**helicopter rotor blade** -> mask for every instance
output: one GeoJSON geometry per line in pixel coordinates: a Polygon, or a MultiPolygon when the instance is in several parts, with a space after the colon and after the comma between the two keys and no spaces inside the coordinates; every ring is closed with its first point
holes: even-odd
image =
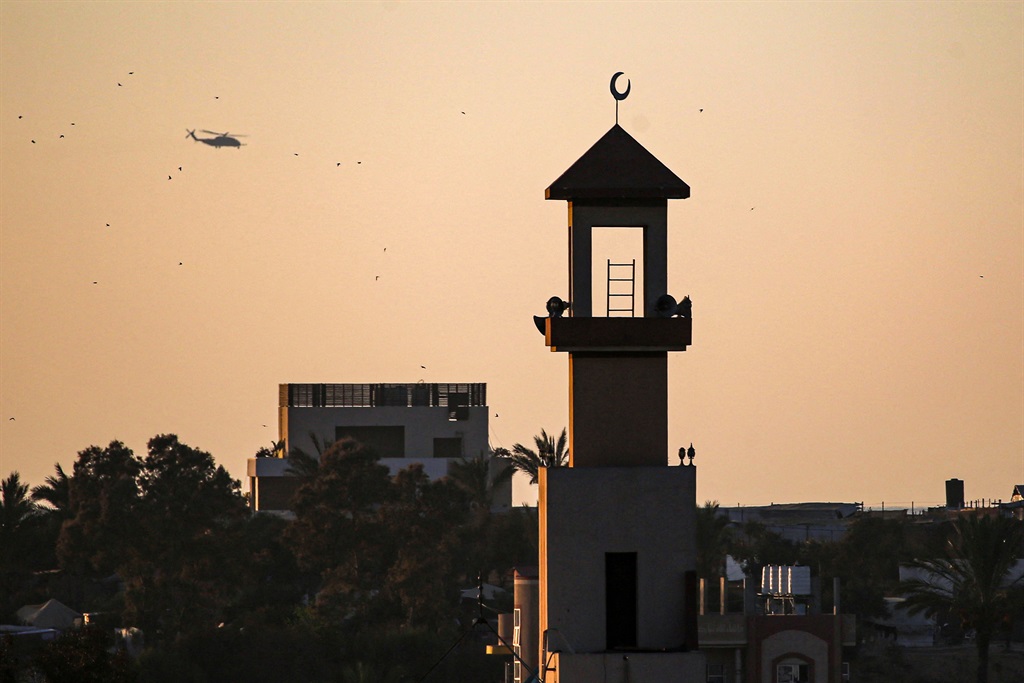
{"type": "Polygon", "coordinates": [[[227,133],[221,133],[204,129],[201,129],[200,133],[201,132],[213,135],[220,136],[227,136],[227,133]]]}

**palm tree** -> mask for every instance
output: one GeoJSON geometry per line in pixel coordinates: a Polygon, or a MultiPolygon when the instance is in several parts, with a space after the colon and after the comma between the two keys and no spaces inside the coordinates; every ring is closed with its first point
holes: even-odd
{"type": "Polygon", "coordinates": [[[957,520],[945,548],[946,557],[934,560],[917,560],[908,565],[921,571],[923,578],[915,578],[902,582],[901,586],[907,596],[906,603],[909,613],[934,614],[947,611],[960,617],[963,628],[974,630],[977,653],[977,683],[987,683],[989,645],[997,627],[1011,616],[1014,604],[1024,590],[1024,574],[1012,576],[1024,539],[1024,524],[1012,519],[996,517],[966,516],[957,520]]]}
{"type": "Polygon", "coordinates": [[[29,496],[29,486],[21,482],[19,471],[14,471],[0,483],[0,609],[7,602],[7,594],[13,592],[14,584],[10,581],[19,571],[24,570],[32,539],[32,531],[33,523],[37,518],[38,509],[29,496]]]}
{"type": "Polygon", "coordinates": [[[6,540],[11,539],[22,530],[24,525],[37,511],[37,507],[30,498],[28,485],[21,482],[19,472],[15,471],[0,483],[0,540],[6,540]]]}
{"type": "Polygon", "coordinates": [[[530,477],[529,484],[537,484],[539,469],[543,467],[561,467],[567,464],[569,457],[569,453],[566,449],[567,441],[567,432],[564,427],[557,440],[542,429],[540,435],[534,436],[536,450],[531,449],[519,443],[514,444],[511,451],[501,448],[494,450],[495,455],[506,459],[514,470],[524,473],[530,477]]]}
{"type": "MultiPolygon", "coordinates": [[[[286,472],[299,477],[312,478],[318,473],[320,461],[324,453],[334,442],[329,441],[325,438],[321,439],[315,432],[309,431],[308,435],[316,451],[315,457],[298,447],[293,447],[287,455],[289,463],[286,472]]],[[[275,446],[280,450],[284,450],[284,442],[276,442],[275,446]]]]}
{"type": "Polygon", "coordinates": [[[55,474],[46,478],[43,485],[35,486],[31,492],[31,497],[34,501],[46,503],[61,520],[70,517],[70,491],[71,479],[64,471],[59,463],[55,463],[55,474]]]}
{"type": "MultiPolygon", "coordinates": [[[[512,467],[504,466],[491,478],[491,459],[482,454],[471,458],[464,457],[452,462],[447,475],[455,485],[467,493],[472,504],[477,508],[488,512],[493,502],[494,489],[501,484],[511,479],[515,471],[512,467]]],[[[498,455],[498,451],[494,451],[494,455],[498,455]]]]}
{"type": "Polygon", "coordinates": [[[720,511],[719,501],[706,501],[702,507],[698,507],[696,513],[696,530],[697,564],[698,577],[706,579],[715,578],[724,575],[729,542],[731,533],[731,525],[729,517],[720,511]]]}

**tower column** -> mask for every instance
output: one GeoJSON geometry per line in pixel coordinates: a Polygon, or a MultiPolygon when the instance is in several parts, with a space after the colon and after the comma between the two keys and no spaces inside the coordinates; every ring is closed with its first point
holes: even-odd
{"type": "Polygon", "coordinates": [[[584,683],[625,680],[634,683],[689,683],[706,677],[704,654],[697,652],[696,595],[696,468],[668,465],[668,352],[684,351],[691,342],[692,320],[669,307],[658,312],[656,301],[667,293],[667,199],[688,198],[690,188],[617,124],[546,190],[546,198],[569,201],[569,315],[564,317],[562,305],[550,307],[548,318],[534,318],[550,350],[568,353],[570,466],[540,469],[538,476],[540,611],[541,643],[556,643],[541,655],[548,683],[584,683]],[[642,230],[642,285],[635,289],[634,317],[595,316],[594,229],[623,228],[642,230]]]}

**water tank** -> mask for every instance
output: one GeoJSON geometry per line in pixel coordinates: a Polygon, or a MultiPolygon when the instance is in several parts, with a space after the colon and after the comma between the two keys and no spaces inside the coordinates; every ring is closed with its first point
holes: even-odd
{"type": "Polygon", "coordinates": [[[964,507],[964,482],[959,479],[950,479],[945,482],[946,496],[946,507],[952,509],[960,509],[964,507]]]}

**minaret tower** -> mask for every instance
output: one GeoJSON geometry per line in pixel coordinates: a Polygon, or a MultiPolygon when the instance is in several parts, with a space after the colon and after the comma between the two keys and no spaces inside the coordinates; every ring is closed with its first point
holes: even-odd
{"type": "MultiPolygon", "coordinates": [[[[669,465],[667,353],[685,350],[692,340],[689,298],[679,303],[668,293],[667,200],[688,198],[691,188],[635,140],[617,123],[546,190],[546,199],[568,201],[569,303],[554,297],[548,302],[549,316],[535,318],[551,351],[568,353],[570,467],[541,469],[539,478],[541,662],[547,662],[541,675],[546,683],[625,680],[634,683],[667,683],[704,680],[704,658],[696,650],[695,466],[669,465]],[[592,293],[592,234],[599,227],[633,228],[642,231],[642,281],[633,317],[596,316],[592,293]]],[[[617,73],[610,85],[616,104],[627,95],[616,90],[617,73]]]]}

